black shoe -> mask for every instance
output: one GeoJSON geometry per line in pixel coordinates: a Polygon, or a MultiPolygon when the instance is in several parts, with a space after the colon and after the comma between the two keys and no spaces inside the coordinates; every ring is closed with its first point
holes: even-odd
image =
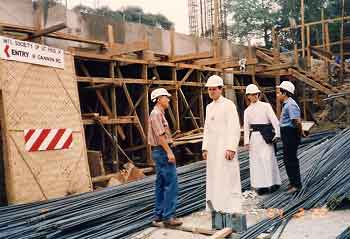
{"type": "Polygon", "coordinates": [[[257,189],[256,190],[257,194],[260,195],[260,196],[265,194],[269,192],[269,189],[267,188],[259,188],[257,189]]]}
{"type": "Polygon", "coordinates": [[[277,191],[278,189],[279,191],[280,185],[274,185],[270,187],[270,193],[273,193],[277,191]]]}

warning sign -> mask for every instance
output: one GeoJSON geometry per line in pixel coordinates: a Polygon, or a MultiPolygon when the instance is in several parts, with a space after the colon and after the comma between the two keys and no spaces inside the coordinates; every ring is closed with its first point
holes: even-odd
{"type": "Polygon", "coordinates": [[[31,42],[22,41],[10,38],[0,36],[0,59],[10,60],[29,63],[42,65],[59,68],[64,68],[64,51],[61,49],[51,47],[31,42]]]}

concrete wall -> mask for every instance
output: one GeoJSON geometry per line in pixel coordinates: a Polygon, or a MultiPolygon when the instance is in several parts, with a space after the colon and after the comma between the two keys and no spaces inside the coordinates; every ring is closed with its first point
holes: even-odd
{"type": "Polygon", "coordinates": [[[34,12],[32,2],[31,0],[21,0],[17,1],[11,0],[0,0],[0,22],[5,23],[30,27],[32,27],[34,23],[34,12]]]}
{"type": "MultiPolygon", "coordinates": [[[[47,21],[45,27],[51,26],[55,24],[63,22],[67,15],[67,23],[68,27],[62,31],[62,32],[90,39],[107,41],[107,25],[110,24],[114,26],[115,41],[121,43],[127,43],[144,40],[146,36],[149,40],[151,50],[156,53],[165,54],[170,54],[170,31],[166,31],[158,28],[135,23],[125,22],[117,22],[110,18],[101,16],[84,15],[69,9],[66,14],[64,6],[56,6],[49,9],[47,21]]],[[[34,27],[34,12],[31,0],[23,0],[19,1],[7,0],[1,0],[0,17],[0,22],[25,26],[34,27]]],[[[197,44],[194,37],[176,32],[175,37],[175,55],[187,54],[196,52],[196,43],[199,51],[210,51],[212,47],[212,42],[208,39],[199,39],[197,44]]],[[[222,49],[222,55],[241,57],[245,54],[246,47],[242,46],[232,47],[232,44],[227,41],[222,41],[226,42],[222,49]]],[[[46,44],[65,49],[69,47],[86,47],[89,45],[47,38],[45,40],[46,44]]]]}

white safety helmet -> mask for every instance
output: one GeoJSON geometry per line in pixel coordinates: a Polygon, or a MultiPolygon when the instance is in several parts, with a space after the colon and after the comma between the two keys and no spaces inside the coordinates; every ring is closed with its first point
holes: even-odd
{"type": "Polygon", "coordinates": [[[213,75],[209,77],[207,82],[205,86],[206,87],[217,87],[222,86],[222,87],[224,86],[223,81],[223,80],[220,76],[216,75],[213,75]]]}
{"type": "Polygon", "coordinates": [[[289,81],[284,81],[278,86],[276,87],[279,88],[289,92],[289,93],[294,94],[295,88],[295,86],[289,81]]]}
{"type": "Polygon", "coordinates": [[[158,89],[153,90],[151,94],[151,99],[154,103],[156,101],[158,97],[162,96],[166,96],[170,97],[171,95],[166,89],[162,88],[158,88],[158,89]]]}
{"type": "Polygon", "coordinates": [[[261,92],[257,86],[253,84],[249,84],[246,88],[246,93],[245,91],[246,96],[248,94],[254,94],[261,93],[261,92]]]}

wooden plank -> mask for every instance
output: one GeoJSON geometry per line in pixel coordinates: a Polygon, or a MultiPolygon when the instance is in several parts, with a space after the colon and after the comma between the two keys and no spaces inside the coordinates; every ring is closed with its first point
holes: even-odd
{"type": "Polygon", "coordinates": [[[332,52],[331,52],[327,50],[322,48],[318,48],[313,46],[310,46],[310,49],[318,52],[331,60],[333,55],[332,52]]]}
{"type": "Polygon", "coordinates": [[[217,64],[223,62],[232,61],[236,61],[240,60],[238,58],[234,58],[230,57],[222,58],[217,57],[217,58],[202,59],[200,60],[194,61],[194,64],[197,65],[204,66],[217,64]]]}
{"type": "Polygon", "coordinates": [[[61,30],[67,27],[66,23],[60,23],[44,29],[38,31],[28,35],[28,36],[18,38],[19,40],[28,41],[33,39],[36,38],[47,35],[48,34],[61,30]]]}
{"type": "MultiPolygon", "coordinates": [[[[115,119],[115,118],[104,119],[104,117],[101,121],[102,124],[113,125],[130,124],[136,124],[137,122],[135,118],[131,118],[127,116],[119,116],[119,117],[115,119]]],[[[96,120],[92,119],[82,119],[84,125],[91,125],[96,124],[96,120]]]]}
{"type": "MultiPolygon", "coordinates": [[[[289,69],[292,75],[293,76],[302,81],[308,85],[315,88],[324,93],[328,95],[334,93],[333,91],[326,87],[311,79],[305,75],[294,69],[289,69]]],[[[336,100],[345,105],[347,105],[347,103],[344,99],[340,98],[336,98],[336,100]]]]}
{"type": "Polygon", "coordinates": [[[260,73],[264,72],[275,71],[283,69],[287,69],[293,66],[294,65],[288,64],[290,63],[286,63],[284,64],[279,64],[267,67],[261,69],[256,71],[256,73],[260,73]]]}
{"type": "Polygon", "coordinates": [[[233,232],[231,228],[225,228],[221,230],[216,232],[216,233],[209,237],[209,239],[221,239],[226,237],[232,234],[232,232],[233,232]]]}
{"type": "Polygon", "coordinates": [[[273,63],[273,58],[265,53],[259,50],[256,50],[256,56],[261,59],[271,64],[273,63]]]}
{"type": "Polygon", "coordinates": [[[207,235],[214,235],[216,231],[214,230],[207,229],[201,228],[190,227],[184,226],[173,227],[169,228],[170,227],[165,227],[163,223],[155,223],[151,224],[155,227],[162,228],[164,228],[178,230],[186,232],[197,233],[207,235]]]}
{"type": "MultiPolygon", "coordinates": [[[[179,83],[169,80],[152,80],[136,79],[132,79],[114,78],[114,79],[106,77],[84,77],[76,76],[77,82],[84,82],[98,84],[102,84],[104,85],[100,87],[105,87],[104,83],[105,84],[109,84],[121,87],[123,83],[128,84],[139,84],[144,85],[144,84],[165,85],[171,85],[175,86],[179,83]]],[[[185,82],[181,85],[187,86],[198,87],[203,87],[206,83],[196,82],[185,82]]],[[[100,88],[96,86],[95,86],[92,88],[100,88]]]]}
{"type": "Polygon", "coordinates": [[[148,49],[149,47],[148,41],[137,41],[131,43],[121,44],[113,43],[111,47],[107,47],[107,51],[108,52],[104,53],[111,57],[116,56],[131,53],[148,49]]]}
{"type": "Polygon", "coordinates": [[[193,53],[181,55],[176,55],[170,58],[170,62],[174,62],[173,63],[185,61],[193,60],[205,58],[209,58],[213,56],[211,52],[207,51],[203,52],[193,53]]]}
{"type": "Polygon", "coordinates": [[[220,68],[216,68],[201,66],[190,64],[181,63],[177,63],[176,66],[179,69],[184,69],[188,68],[189,69],[195,69],[203,71],[219,72],[223,72],[224,71],[220,68]]]}
{"type": "MultiPolygon", "coordinates": [[[[239,63],[231,62],[228,62],[220,64],[220,67],[223,69],[238,67],[241,65],[239,63]]],[[[246,65],[254,65],[258,63],[257,59],[255,58],[248,60],[247,61],[246,65]]]]}

